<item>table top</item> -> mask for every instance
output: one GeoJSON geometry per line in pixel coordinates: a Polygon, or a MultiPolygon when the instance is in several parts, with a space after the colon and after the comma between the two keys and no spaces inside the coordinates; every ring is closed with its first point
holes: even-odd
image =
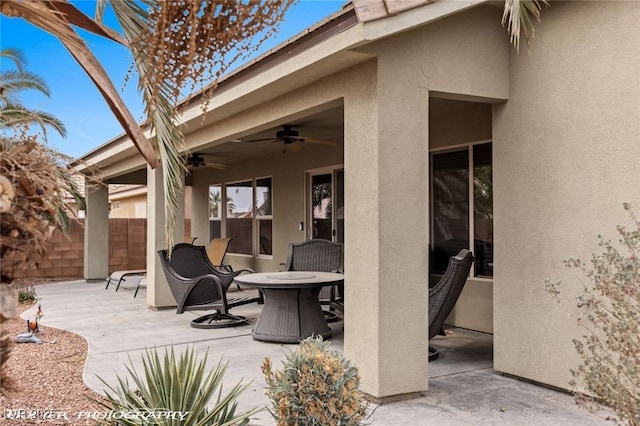
{"type": "Polygon", "coordinates": [[[340,283],[344,281],[344,275],[340,273],[312,271],[288,271],[286,272],[270,272],[243,274],[235,277],[234,280],[241,284],[255,287],[266,288],[288,288],[315,287],[340,283]]]}

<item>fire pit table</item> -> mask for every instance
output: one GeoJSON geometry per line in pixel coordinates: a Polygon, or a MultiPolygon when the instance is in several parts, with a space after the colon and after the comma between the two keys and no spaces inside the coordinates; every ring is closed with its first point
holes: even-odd
{"type": "Polygon", "coordinates": [[[340,273],[309,271],[291,271],[287,272],[273,272],[246,274],[235,277],[234,281],[244,286],[258,288],[264,293],[264,305],[260,316],[252,332],[253,339],[260,341],[286,343],[298,343],[311,335],[320,335],[324,338],[331,337],[332,331],[326,320],[318,296],[322,287],[343,283],[344,275],[340,273]]]}

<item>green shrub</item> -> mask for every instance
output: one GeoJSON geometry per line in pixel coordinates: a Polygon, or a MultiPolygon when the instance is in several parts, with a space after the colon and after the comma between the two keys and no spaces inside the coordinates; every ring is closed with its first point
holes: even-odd
{"type": "Polygon", "coordinates": [[[237,383],[226,395],[222,394],[223,377],[227,367],[219,362],[215,368],[207,373],[206,365],[207,357],[197,363],[193,348],[188,348],[177,360],[173,348],[165,351],[162,361],[155,349],[146,351],[142,358],[144,374],[139,374],[131,364],[126,368],[133,381],[133,387],[129,385],[128,380],[119,377],[117,386],[109,385],[104,379],[99,378],[107,387],[106,396],[107,402],[96,401],[112,413],[110,419],[105,420],[102,424],[132,425],[141,425],[160,424],[164,426],[245,425],[249,424],[249,417],[261,410],[255,409],[236,415],[237,399],[248,386],[237,383]],[[218,394],[215,404],[211,409],[208,404],[214,394],[218,394]],[[169,413],[165,417],[162,413],[169,413]]]}
{"type": "MultiPolygon", "coordinates": [[[[586,393],[576,392],[578,402],[592,410],[598,410],[598,402],[610,407],[618,417],[612,420],[619,424],[640,426],[640,222],[635,216],[630,206],[626,203],[624,207],[629,213],[636,229],[630,230],[618,225],[617,230],[620,237],[617,244],[598,236],[600,252],[593,255],[589,265],[578,259],[570,259],[564,262],[568,267],[580,269],[588,278],[590,284],[584,286],[578,305],[582,311],[578,323],[586,332],[581,339],[574,339],[574,344],[582,363],[571,372],[574,379],[570,384],[576,391],[581,385],[586,393]]],[[[560,283],[547,281],[547,289],[557,297],[560,291],[560,283]]]]}
{"type": "Polygon", "coordinates": [[[281,370],[272,371],[271,361],[266,357],[261,367],[267,381],[267,394],[273,405],[273,411],[270,411],[279,426],[294,425],[361,425],[366,413],[366,402],[359,388],[359,376],[356,368],[338,352],[328,348],[328,344],[321,337],[305,339],[294,352],[288,354],[281,370]]]}

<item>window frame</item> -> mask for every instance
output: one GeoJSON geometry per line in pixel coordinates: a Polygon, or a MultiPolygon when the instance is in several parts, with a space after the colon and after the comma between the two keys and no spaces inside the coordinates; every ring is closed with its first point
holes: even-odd
{"type": "Polygon", "coordinates": [[[223,188],[224,221],[224,228],[222,231],[223,235],[228,238],[229,236],[228,222],[229,218],[227,205],[228,201],[227,191],[229,186],[241,183],[250,182],[251,184],[251,212],[252,216],[251,227],[251,254],[235,252],[231,250],[231,245],[229,246],[229,250],[227,253],[235,256],[250,257],[248,258],[255,257],[255,189],[254,191],[255,181],[252,177],[248,179],[241,179],[223,184],[223,188]]]}
{"type": "MultiPolygon", "coordinates": [[[[429,243],[432,248],[434,245],[434,235],[433,230],[435,225],[434,222],[433,173],[434,169],[433,164],[434,155],[445,154],[450,152],[467,151],[467,155],[468,163],[467,167],[468,173],[468,198],[469,202],[468,211],[468,245],[467,249],[471,251],[475,258],[475,213],[474,174],[474,162],[473,147],[477,145],[493,144],[492,139],[485,139],[462,144],[459,144],[431,149],[429,152],[429,206],[430,210],[429,215],[430,230],[429,235],[429,243]]],[[[471,267],[469,277],[479,281],[493,282],[495,276],[476,275],[476,269],[471,267]]],[[[493,173],[492,175],[492,184],[493,182],[493,173]]]]}
{"type": "Polygon", "coordinates": [[[273,259],[273,220],[274,212],[273,193],[274,191],[273,176],[270,175],[253,178],[253,196],[254,201],[253,205],[254,209],[253,215],[254,223],[254,253],[256,258],[260,258],[273,259]],[[258,212],[257,187],[257,181],[266,179],[270,179],[271,215],[259,215],[258,212]],[[260,253],[260,232],[259,221],[262,220],[271,220],[271,236],[272,234],[271,242],[272,254],[264,254],[260,253]]]}
{"type": "MultiPolygon", "coordinates": [[[[228,200],[227,191],[229,187],[238,184],[250,182],[251,194],[251,254],[234,252],[230,249],[227,253],[236,256],[265,259],[272,259],[274,254],[260,254],[260,237],[259,220],[271,220],[271,226],[273,231],[274,204],[273,201],[274,183],[273,175],[267,175],[245,179],[241,179],[229,182],[210,184],[209,187],[220,185],[222,197],[221,205],[224,206],[220,211],[221,229],[221,235],[225,237],[230,237],[228,230],[228,213],[227,204],[228,200]],[[271,203],[271,215],[258,215],[257,186],[257,182],[265,179],[270,179],[271,203]]],[[[271,243],[273,248],[273,237],[271,243]]]]}
{"type": "Polygon", "coordinates": [[[208,186],[208,196],[211,196],[211,187],[219,187],[220,193],[220,205],[218,210],[218,216],[212,216],[211,202],[208,203],[209,209],[208,219],[209,221],[209,239],[218,238],[211,233],[212,227],[211,223],[216,221],[220,222],[219,226],[220,230],[219,237],[223,237],[225,235],[226,225],[225,192],[224,186],[222,182],[218,182],[214,183],[210,183],[208,186]]]}
{"type": "MultiPolygon", "coordinates": [[[[338,173],[343,172],[343,186],[345,170],[344,164],[337,164],[335,165],[327,166],[305,170],[305,210],[304,233],[306,241],[314,238],[313,233],[313,221],[314,221],[312,205],[312,181],[314,176],[323,175],[331,175],[331,194],[332,203],[336,202],[338,195],[338,173]]],[[[338,221],[340,216],[335,208],[332,212],[332,230],[331,241],[344,243],[344,241],[340,241],[340,236],[338,232],[338,221]]],[[[344,222],[344,205],[343,206],[342,219],[344,222]]],[[[343,194],[343,203],[344,203],[344,187],[342,188],[343,194]]]]}

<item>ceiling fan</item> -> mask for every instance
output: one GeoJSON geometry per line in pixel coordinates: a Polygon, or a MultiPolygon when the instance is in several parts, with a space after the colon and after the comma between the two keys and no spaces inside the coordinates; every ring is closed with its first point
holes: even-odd
{"type": "Polygon", "coordinates": [[[247,140],[243,142],[264,142],[268,141],[275,142],[282,142],[285,146],[290,145],[294,150],[300,147],[296,144],[309,143],[332,146],[336,146],[335,142],[311,138],[300,136],[299,132],[295,130],[293,125],[283,125],[281,130],[277,130],[275,137],[247,140]]]}
{"type": "Polygon", "coordinates": [[[190,170],[202,167],[208,167],[217,169],[222,170],[226,170],[226,165],[223,164],[206,162],[202,154],[194,153],[189,155],[186,159],[186,167],[190,170]]]}

